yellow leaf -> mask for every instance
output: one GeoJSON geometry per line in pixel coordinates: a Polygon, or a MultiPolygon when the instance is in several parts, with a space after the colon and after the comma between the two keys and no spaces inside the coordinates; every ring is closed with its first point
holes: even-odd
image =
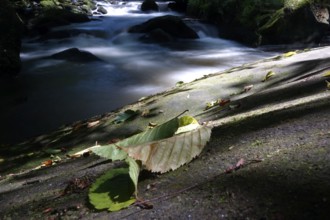
{"type": "Polygon", "coordinates": [[[270,71],[266,74],[265,78],[261,81],[263,82],[268,81],[266,80],[270,80],[268,79],[272,77],[276,74],[274,73],[276,72],[270,71]]]}
{"type": "Polygon", "coordinates": [[[327,89],[330,90],[330,82],[329,81],[325,81],[327,84],[327,89]]]}
{"type": "Polygon", "coordinates": [[[330,71],[326,71],[323,75],[323,77],[330,77],[330,71]]]}
{"type": "Polygon", "coordinates": [[[285,54],[284,52],[283,57],[286,57],[284,58],[290,57],[297,54],[296,52],[292,51],[286,53],[285,54]]]}

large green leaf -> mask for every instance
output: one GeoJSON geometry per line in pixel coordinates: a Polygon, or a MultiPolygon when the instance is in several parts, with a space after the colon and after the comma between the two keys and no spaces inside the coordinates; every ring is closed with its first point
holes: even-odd
{"type": "Polygon", "coordinates": [[[131,158],[142,161],[142,164],[149,170],[155,172],[159,172],[163,173],[172,170],[174,170],[186,163],[190,162],[193,158],[199,155],[202,151],[204,147],[209,140],[211,135],[211,128],[207,126],[198,126],[200,127],[189,132],[187,132],[162,140],[129,147],[127,148],[123,148],[128,154],[131,158]]]}
{"type": "Polygon", "coordinates": [[[91,187],[89,191],[89,200],[92,205],[99,210],[107,209],[110,211],[117,211],[127,207],[134,203],[136,200],[133,196],[135,189],[134,183],[132,181],[129,174],[129,168],[120,168],[116,169],[113,169],[108,172],[96,180],[96,181],[91,187]]]}
{"type": "Polygon", "coordinates": [[[179,118],[173,118],[173,119],[162,124],[154,128],[141,133],[135,135],[113,144],[98,147],[91,150],[99,156],[114,160],[122,160],[126,158],[126,153],[120,150],[121,149],[131,145],[136,145],[159,140],[173,136],[177,130],[179,126],[179,118]]]}

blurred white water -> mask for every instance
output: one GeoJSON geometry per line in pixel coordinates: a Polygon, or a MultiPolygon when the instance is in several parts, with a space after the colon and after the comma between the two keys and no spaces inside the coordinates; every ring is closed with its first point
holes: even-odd
{"type": "MultiPolygon", "coordinates": [[[[110,111],[135,101],[141,97],[162,91],[174,86],[176,82],[181,81],[188,82],[208,74],[216,72],[235,66],[273,55],[271,53],[246,47],[235,42],[217,38],[217,30],[210,25],[203,24],[193,20],[187,20],[187,24],[197,31],[200,37],[196,40],[178,40],[178,42],[163,44],[147,44],[139,41],[140,34],[131,34],[126,31],[131,26],[146,21],[151,18],[168,14],[180,15],[167,9],[167,2],[158,2],[162,11],[153,13],[141,13],[140,8],[142,1],[116,1],[112,4],[103,1],[98,3],[109,12],[103,16],[95,16],[94,20],[88,23],[76,24],[56,28],[52,31],[69,31],[76,30],[79,34],[63,39],[51,39],[40,41],[33,39],[25,39],[21,55],[23,62],[23,69],[19,79],[7,87],[16,89],[8,89],[2,98],[5,107],[1,108],[0,143],[20,141],[25,138],[48,132],[64,124],[87,118],[110,111]],[[74,47],[90,52],[106,62],[100,63],[75,63],[46,58],[55,53],[74,47]]],[[[6,89],[5,85],[2,89],[6,89]]]]}

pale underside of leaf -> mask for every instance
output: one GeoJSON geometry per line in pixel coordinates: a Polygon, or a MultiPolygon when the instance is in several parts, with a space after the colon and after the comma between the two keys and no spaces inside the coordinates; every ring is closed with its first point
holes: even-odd
{"type": "Polygon", "coordinates": [[[205,146],[209,140],[211,135],[211,128],[207,126],[200,126],[199,128],[192,131],[180,134],[160,141],[147,143],[141,145],[131,146],[127,148],[122,149],[127,152],[129,156],[137,160],[140,160],[145,167],[149,170],[155,172],[159,172],[163,173],[172,170],[174,170],[187,163],[200,154],[205,146]]]}
{"type": "Polygon", "coordinates": [[[137,189],[139,173],[140,173],[140,168],[139,164],[132,158],[128,157],[126,159],[127,164],[128,162],[129,168],[129,175],[131,179],[134,184],[135,190],[135,194],[137,197],[137,193],[138,189],[137,189]]]}

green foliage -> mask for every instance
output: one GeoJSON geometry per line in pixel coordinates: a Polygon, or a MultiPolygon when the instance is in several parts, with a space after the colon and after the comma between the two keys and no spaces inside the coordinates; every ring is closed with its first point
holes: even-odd
{"type": "Polygon", "coordinates": [[[42,0],[41,2],[40,0],[40,5],[44,8],[48,8],[46,9],[53,8],[57,8],[57,4],[56,1],[52,0],[42,0]]]}

